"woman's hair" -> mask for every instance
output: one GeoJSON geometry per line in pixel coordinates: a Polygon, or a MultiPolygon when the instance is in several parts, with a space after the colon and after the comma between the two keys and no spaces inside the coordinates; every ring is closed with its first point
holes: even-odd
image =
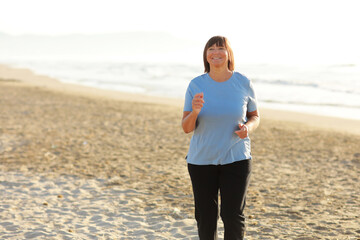
{"type": "Polygon", "coordinates": [[[227,38],[222,36],[215,36],[211,38],[210,38],[206,44],[204,50],[203,54],[204,68],[205,66],[204,72],[206,73],[210,72],[210,65],[207,60],[207,50],[212,46],[215,44],[217,45],[215,46],[221,46],[226,48],[228,53],[228,69],[231,71],[235,70],[234,69],[234,55],[231,47],[229,42],[227,38]]]}

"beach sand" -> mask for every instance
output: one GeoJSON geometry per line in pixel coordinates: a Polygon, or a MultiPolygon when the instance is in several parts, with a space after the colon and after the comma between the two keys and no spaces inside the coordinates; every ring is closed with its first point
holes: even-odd
{"type": "MultiPolygon", "coordinates": [[[[183,133],[181,127],[182,101],[178,100],[108,91],[61,83],[54,79],[37,75],[26,69],[14,69],[0,64],[0,239],[198,239],[195,220],[191,184],[187,171],[185,157],[191,136],[183,133]]],[[[360,190],[359,186],[360,166],[360,121],[331,118],[266,109],[262,109],[261,125],[252,136],[253,171],[245,211],[247,219],[246,239],[360,239],[360,190]]],[[[223,238],[223,226],[219,220],[219,236],[223,238]]]]}

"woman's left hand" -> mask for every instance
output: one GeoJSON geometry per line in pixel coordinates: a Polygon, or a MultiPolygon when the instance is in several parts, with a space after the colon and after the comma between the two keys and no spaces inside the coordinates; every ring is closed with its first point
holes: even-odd
{"type": "Polygon", "coordinates": [[[246,138],[247,136],[248,138],[248,128],[245,124],[241,124],[240,122],[239,127],[241,129],[234,132],[242,139],[246,138]]]}

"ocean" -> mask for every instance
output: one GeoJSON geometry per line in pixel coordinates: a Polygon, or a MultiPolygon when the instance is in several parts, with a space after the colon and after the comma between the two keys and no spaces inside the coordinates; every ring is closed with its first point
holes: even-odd
{"type": "MultiPolygon", "coordinates": [[[[292,111],[360,120],[360,66],[355,64],[335,65],[320,65],[252,64],[237,64],[235,70],[243,74],[253,81],[260,107],[292,111]]],[[[189,82],[196,76],[203,74],[203,67],[201,62],[195,63],[169,61],[133,60],[129,61],[112,59],[82,58],[73,59],[49,58],[4,58],[0,57],[0,63],[15,67],[29,68],[36,73],[51,76],[63,82],[80,84],[97,88],[116,90],[122,92],[127,92],[183,99],[189,82]]]]}

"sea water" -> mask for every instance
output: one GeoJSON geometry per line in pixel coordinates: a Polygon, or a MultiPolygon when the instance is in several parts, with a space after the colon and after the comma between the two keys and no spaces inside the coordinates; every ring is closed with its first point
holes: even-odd
{"type": "MultiPolygon", "coordinates": [[[[360,66],[355,64],[339,65],[305,65],[299,64],[295,65],[275,64],[238,64],[235,70],[243,74],[253,81],[258,100],[261,107],[309,113],[321,115],[360,120],[360,66]]],[[[58,79],[63,82],[72,83],[103,89],[109,89],[123,92],[140,93],[150,95],[184,99],[186,89],[190,81],[195,77],[204,73],[202,64],[174,62],[141,60],[133,61],[100,59],[92,58],[84,59],[28,58],[0,59],[0,63],[16,67],[23,67],[32,69],[35,73],[47,75],[58,79]]]]}

